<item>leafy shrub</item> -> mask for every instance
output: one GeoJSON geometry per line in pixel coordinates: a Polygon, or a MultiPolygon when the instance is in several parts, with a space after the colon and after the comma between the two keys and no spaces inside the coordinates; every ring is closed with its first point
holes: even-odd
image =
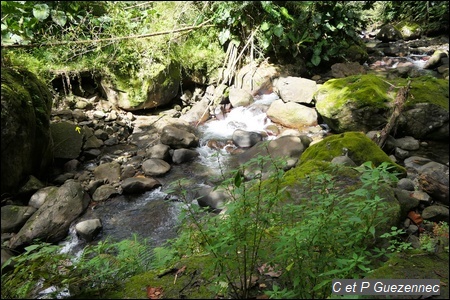
{"type": "Polygon", "coordinates": [[[275,285],[269,295],[273,297],[322,298],[330,295],[329,283],[335,278],[359,277],[370,270],[370,266],[376,256],[369,250],[377,237],[376,230],[389,213],[388,205],[378,194],[383,185],[397,182],[396,174],[391,173],[392,166],[384,162],[375,169],[370,161],[355,169],[360,171],[361,187],[349,193],[335,187],[333,175],[323,174],[311,176],[304,182],[309,192],[307,198],[293,200],[282,184],[283,169],[281,161],[275,161],[270,158],[261,156],[244,165],[232,175],[226,173],[223,186],[229,191],[229,201],[219,215],[208,214],[192,205],[187,205],[184,230],[180,234],[181,243],[177,245],[179,249],[191,249],[191,253],[209,253],[215,257],[216,263],[213,267],[217,274],[217,291],[222,291],[225,286],[233,298],[248,298],[251,292],[253,275],[267,268],[280,275],[280,281],[284,286],[275,285]],[[245,183],[241,172],[251,164],[259,165],[261,172],[268,161],[272,162],[274,168],[266,181],[260,173],[245,183]]]}
{"type": "Polygon", "coordinates": [[[129,277],[147,270],[151,260],[146,253],[148,252],[145,243],[139,243],[135,238],[131,240],[125,240],[118,242],[103,241],[95,245],[87,245],[79,257],[74,257],[70,254],[61,252],[61,246],[40,242],[26,248],[23,254],[10,258],[14,266],[13,270],[2,272],[2,298],[35,298],[44,291],[49,292],[51,297],[59,297],[60,293],[68,292],[72,298],[78,295],[91,295],[100,293],[112,287],[116,287],[129,277]]]}

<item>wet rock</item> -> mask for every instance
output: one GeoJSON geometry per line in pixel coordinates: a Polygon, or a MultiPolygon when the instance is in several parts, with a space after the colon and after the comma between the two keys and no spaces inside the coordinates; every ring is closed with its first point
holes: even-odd
{"type": "Polygon", "coordinates": [[[251,147],[262,140],[263,138],[261,134],[257,132],[252,131],[248,131],[240,129],[236,129],[233,133],[232,135],[232,139],[235,145],[242,148],[246,148],[251,147]]]}
{"type": "Polygon", "coordinates": [[[179,164],[191,161],[198,157],[199,155],[200,154],[196,151],[191,149],[185,149],[181,148],[179,149],[175,149],[172,154],[172,162],[176,164],[179,164]]]}
{"type": "Polygon", "coordinates": [[[75,225],[76,234],[83,240],[87,242],[90,242],[101,232],[102,228],[102,224],[100,219],[90,219],[92,220],[87,220],[80,222],[75,225]]]}
{"type": "Polygon", "coordinates": [[[143,193],[147,191],[149,191],[161,186],[161,183],[157,180],[153,178],[141,177],[135,177],[131,178],[127,178],[121,183],[122,191],[123,194],[136,194],[143,193]]]}

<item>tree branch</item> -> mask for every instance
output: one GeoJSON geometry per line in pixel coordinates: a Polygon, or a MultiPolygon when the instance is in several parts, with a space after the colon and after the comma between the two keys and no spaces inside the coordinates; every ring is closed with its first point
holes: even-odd
{"type": "Polygon", "coordinates": [[[136,35],[121,37],[117,37],[107,38],[92,40],[65,41],[58,42],[54,42],[39,44],[29,44],[27,45],[23,44],[1,45],[1,48],[27,48],[52,46],[56,46],[70,44],[77,44],[94,43],[106,41],[116,41],[120,40],[131,39],[146,38],[155,36],[168,34],[175,33],[192,30],[204,27],[210,27],[215,26],[214,24],[206,25],[210,20],[196,26],[191,26],[173,30],[167,31],[157,32],[148,34],[136,35]]]}
{"type": "Polygon", "coordinates": [[[394,127],[403,109],[404,104],[407,100],[410,88],[411,81],[410,79],[405,87],[401,87],[396,96],[394,110],[388,122],[379,135],[375,137],[375,141],[381,149],[383,147],[385,142],[391,131],[394,127]]]}

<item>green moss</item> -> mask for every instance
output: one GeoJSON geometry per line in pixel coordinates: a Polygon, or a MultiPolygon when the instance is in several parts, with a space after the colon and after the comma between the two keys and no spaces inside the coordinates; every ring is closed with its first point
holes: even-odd
{"type": "Polygon", "coordinates": [[[370,160],[375,166],[379,166],[382,162],[390,162],[396,167],[396,171],[405,177],[406,173],[405,168],[393,162],[385,152],[379,148],[377,144],[371,140],[362,132],[347,132],[341,134],[333,135],[325,138],[321,141],[308,147],[301,155],[298,167],[303,168],[303,164],[311,160],[315,160],[315,165],[319,161],[323,161],[330,162],[334,157],[341,156],[344,148],[348,149],[348,156],[358,165],[370,160]]]}
{"type": "MultiPolygon", "coordinates": [[[[448,112],[449,108],[449,85],[448,80],[440,79],[430,76],[422,76],[412,79],[411,85],[410,94],[405,105],[406,107],[411,106],[418,103],[431,103],[446,109],[448,112]]],[[[402,85],[406,85],[406,78],[404,84],[402,85]]]]}
{"type": "Polygon", "coordinates": [[[183,274],[175,279],[174,272],[158,278],[158,275],[164,272],[160,270],[154,270],[138,275],[132,277],[115,291],[111,291],[103,295],[102,298],[107,299],[148,299],[146,289],[147,286],[152,287],[161,287],[163,290],[163,299],[181,299],[185,298],[192,299],[214,299],[215,293],[208,289],[211,285],[211,279],[213,278],[212,267],[215,259],[211,256],[206,255],[202,256],[195,256],[185,257],[179,260],[173,267],[179,269],[186,265],[186,269],[183,274]]]}
{"type": "Polygon", "coordinates": [[[323,93],[327,94],[327,101],[320,101],[316,104],[316,108],[326,117],[330,117],[336,113],[345,103],[350,102],[354,103],[355,109],[367,106],[378,107],[382,108],[386,107],[386,103],[390,102],[394,98],[395,94],[389,92],[390,90],[390,85],[381,78],[375,75],[355,75],[337,79],[330,79],[321,86],[316,93],[316,97],[323,93]]]}
{"type": "MultiPolygon", "coordinates": [[[[422,250],[412,250],[411,251],[396,253],[381,267],[375,270],[364,279],[439,279],[441,283],[441,295],[436,298],[448,299],[449,295],[449,291],[448,287],[449,281],[449,253],[441,253],[437,255],[424,253],[422,250]]],[[[373,299],[375,296],[363,296],[362,299],[373,299]]],[[[386,298],[386,296],[380,296],[377,298],[386,298]]]]}

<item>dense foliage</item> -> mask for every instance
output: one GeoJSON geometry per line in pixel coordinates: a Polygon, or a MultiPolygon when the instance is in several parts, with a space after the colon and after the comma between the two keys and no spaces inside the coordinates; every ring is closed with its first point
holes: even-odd
{"type": "Polygon", "coordinates": [[[189,2],[151,1],[146,2],[132,1],[2,1],[2,64],[6,63],[8,59],[17,64],[21,62],[40,73],[50,68],[59,69],[67,68],[78,69],[108,68],[125,76],[131,76],[146,71],[147,66],[153,63],[165,63],[170,60],[181,64],[184,72],[191,75],[200,73],[208,77],[214,76],[214,71],[223,64],[225,53],[230,42],[238,46],[241,62],[266,58],[283,63],[302,63],[311,69],[346,59],[346,51],[350,46],[359,44],[358,32],[364,29],[368,21],[396,22],[404,19],[416,21],[430,30],[445,27],[448,22],[448,3],[443,1],[409,1],[405,2],[385,1],[200,1],[189,2]],[[173,33],[144,38],[134,37],[164,31],[169,31],[198,24],[215,25],[211,27],[206,26],[190,31],[173,33]],[[13,45],[27,45],[31,48],[3,48],[13,45]],[[40,45],[39,49],[30,45],[40,45]]]}
{"type": "Polygon", "coordinates": [[[449,5],[448,1],[387,1],[383,2],[380,2],[380,16],[383,22],[397,22],[401,20],[416,22],[425,28],[425,32],[432,33],[444,33],[448,32],[449,16],[449,5]]]}

